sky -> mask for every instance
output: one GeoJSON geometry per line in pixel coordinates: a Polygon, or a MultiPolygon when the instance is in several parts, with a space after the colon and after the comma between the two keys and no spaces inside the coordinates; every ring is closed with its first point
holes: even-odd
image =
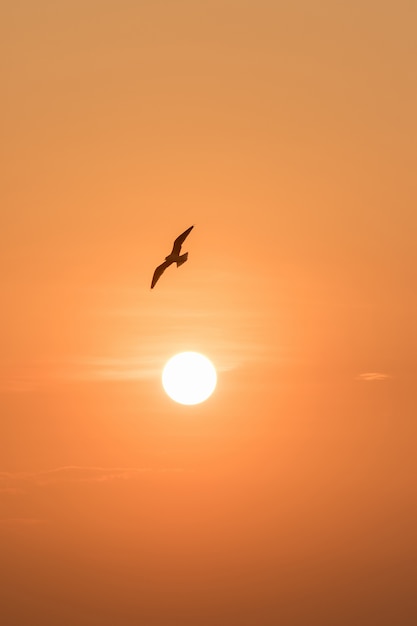
{"type": "Polygon", "coordinates": [[[416,148],[417,144],[416,5],[409,0],[333,2],[250,0],[60,0],[18,0],[2,5],[0,22],[4,96],[2,100],[0,269],[2,296],[0,311],[0,618],[4,626],[74,624],[81,626],[292,626],[411,625],[417,622],[416,476],[417,348],[416,148]],[[218,371],[218,386],[209,400],[193,407],[176,404],[161,389],[161,370],[169,357],[187,349],[209,356],[218,371]],[[184,247],[190,258],[180,269],[169,268],[151,292],[152,272],[169,252],[174,238],[194,223],[184,247]]]}

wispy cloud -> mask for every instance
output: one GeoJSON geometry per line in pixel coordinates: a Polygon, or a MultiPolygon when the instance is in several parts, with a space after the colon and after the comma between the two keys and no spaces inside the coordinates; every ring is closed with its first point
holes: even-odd
{"type": "Polygon", "coordinates": [[[89,357],[81,359],[74,364],[74,370],[73,377],[80,379],[124,380],[136,380],[150,378],[159,375],[163,364],[163,360],[153,357],[144,358],[130,357],[89,357]]]}
{"type": "Polygon", "coordinates": [[[150,468],[98,467],[66,466],[40,472],[33,476],[34,482],[39,485],[43,485],[61,483],[96,483],[101,482],[124,481],[137,478],[151,471],[150,468]]]}
{"type": "Polygon", "coordinates": [[[367,381],[371,382],[376,381],[382,381],[391,378],[390,374],[386,374],[381,372],[366,372],[368,373],[363,373],[357,376],[357,380],[367,381]]]}
{"type": "MultiPolygon", "coordinates": [[[[152,347],[147,346],[145,350],[138,349],[139,356],[87,356],[70,359],[66,362],[50,361],[41,362],[25,368],[21,371],[0,377],[0,394],[22,394],[45,389],[57,383],[67,383],[97,381],[134,381],[154,379],[159,378],[167,359],[177,352],[194,349],[198,351],[207,352],[204,348],[195,348],[192,342],[182,348],[177,345],[170,345],[159,341],[152,347]]],[[[217,371],[226,371],[232,369],[248,359],[244,349],[223,341],[222,350],[227,354],[216,362],[217,371]]],[[[252,353],[258,355],[253,348],[252,353]]]]}
{"type": "Polygon", "coordinates": [[[98,483],[133,480],[140,478],[149,473],[176,472],[183,471],[179,468],[156,468],[144,467],[140,468],[128,467],[74,466],[66,466],[35,472],[0,472],[0,493],[17,494],[24,493],[29,486],[40,486],[57,484],[80,483],[98,483]]]}
{"type": "Polygon", "coordinates": [[[0,372],[0,394],[22,394],[44,389],[52,384],[85,381],[113,380],[115,381],[148,379],[159,375],[163,366],[163,357],[147,356],[143,355],[139,357],[91,356],[87,357],[71,358],[66,361],[47,360],[19,367],[15,367],[15,371],[0,372]]]}
{"type": "Polygon", "coordinates": [[[97,491],[106,494],[108,488],[120,490],[120,493],[126,493],[124,485],[130,484],[135,493],[145,485],[149,476],[151,480],[157,476],[181,474],[184,470],[180,468],[123,467],[85,466],[72,465],[59,467],[33,472],[0,472],[0,510],[2,514],[0,518],[0,529],[25,528],[52,522],[63,517],[66,502],[82,497],[85,504],[85,496],[97,491]],[[51,502],[59,502],[58,511],[51,511],[51,502]]]}

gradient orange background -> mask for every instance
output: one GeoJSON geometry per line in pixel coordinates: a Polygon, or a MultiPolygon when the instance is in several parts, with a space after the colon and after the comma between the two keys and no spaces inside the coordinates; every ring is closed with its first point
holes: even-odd
{"type": "Polygon", "coordinates": [[[3,625],[292,626],[411,625],[417,622],[415,595],[416,566],[417,264],[416,239],[416,6],[409,2],[275,2],[264,0],[17,1],[1,8],[1,57],[5,60],[0,245],[2,285],[0,387],[0,526],[1,558],[0,618],[3,625]],[[159,374],[168,357],[181,350],[203,351],[218,368],[218,388],[208,402],[192,408],[176,405],[163,393],[159,374]],[[170,268],[151,293],[151,273],[169,251],[174,238],[193,223],[195,227],[184,245],[190,260],[180,269],[170,268]]]}

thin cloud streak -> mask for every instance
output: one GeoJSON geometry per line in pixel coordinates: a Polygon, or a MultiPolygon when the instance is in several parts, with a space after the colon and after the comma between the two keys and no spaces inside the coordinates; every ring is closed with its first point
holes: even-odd
{"type": "Polygon", "coordinates": [[[203,342],[191,339],[175,343],[168,338],[157,337],[150,345],[138,346],[136,353],[140,356],[132,355],[135,350],[133,341],[128,354],[119,356],[97,355],[75,357],[64,361],[47,360],[18,368],[8,377],[4,377],[0,382],[0,394],[13,393],[21,394],[40,391],[57,383],[72,383],[81,381],[123,381],[148,380],[160,377],[164,366],[170,357],[179,352],[193,350],[206,354],[213,362],[218,372],[236,369],[250,362],[263,360],[274,361],[278,358],[273,348],[258,344],[253,340],[241,345],[233,340],[214,337],[203,342]]]}
{"type": "Polygon", "coordinates": [[[63,466],[61,467],[35,472],[0,472],[0,492],[17,493],[25,491],[19,486],[28,485],[42,486],[54,484],[81,483],[91,483],[119,481],[124,481],[138,478],[148,473],[181,472],[182,468],[158,468],[144,467],[140,468],[124,467],[72,466],[63,466]]]}
{"type": "Polygon", "coordinates": [[[369,382],[386,380],[391,378],[391,376],[387,374],[379,372],[370,372],[366,373],[363,373],[358,376],[357,375],[357,380],[367,381],[369,382]]]}
{"type": "Polygon", "coordinates": [[[103,489],[121,489],[123,494],[125,485],[130,485],[134,491],[141,489],[147,477],[151,479],[164,476],[174,476],[184,473],[184,468],[157,467],[120,467],[84,466],[70,465],[32,472],[0,472],[0,503],[4,517],[0,517],[0,529],[35,526],[54,521],[54,516],[49,509],[45,510],[45,498],[49,501],[56,498],[58,489],[60,498],[66,500],[68,494],[78,494],[86,489],[88,493],[103,489]],[[7,510],[8,516],[4,515],[7,510]]]}

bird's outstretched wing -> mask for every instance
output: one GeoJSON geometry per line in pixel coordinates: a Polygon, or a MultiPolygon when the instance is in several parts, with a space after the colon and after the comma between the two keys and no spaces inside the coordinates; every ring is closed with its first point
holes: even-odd
{"type": "Polygon", "coordinates": [[[182,245],[186,238],[194,227],[194,225],[190,227],[179,236],[175,239],[173,246],[172,253],[170,254],[174,254],[179,255],[181,248],[182,245]]]}
{"type": "Polygon", "coordinates": [[[155,270],[153,276],[151,285],[151,289],[153,289],[156,283],[165,270],[171,263],[166,261],[165,262],[158,266],[155,270]]]}

